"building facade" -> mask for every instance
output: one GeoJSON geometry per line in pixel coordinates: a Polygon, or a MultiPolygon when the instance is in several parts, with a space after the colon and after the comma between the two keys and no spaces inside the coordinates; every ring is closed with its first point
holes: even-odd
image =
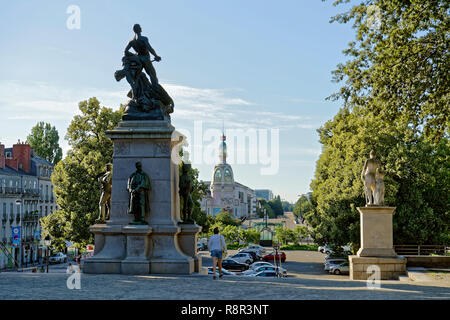
{"type": "Polygon", "coordinates": [[[260,198],[267,200],[265,201],[270,201],[274,199],[273,194],[271,190],[267,189],[257,189],[255,190],[256,198],[258,199],[262,199],[260,198]]]}
{"type": "Polygon", "coordinates": [[[53,164],[35,155],[29,144],[20,142],[7,149],[3,144],[0,144],[0,269],[11,267],[16,264],[22,266],[42,261],[45,254],[45,248],[40,245],[40,218],[48,215],[57,207],[53,193],[53,186],[51,182],[51,175],[54,168],[53,164]]]}
{"type": "Polygon", "coordinates": [[[204,181],[204,183],[210,186],[206,196],[201,200],[201,209],[209,215],[215,216],[222,211],[226,211],[233,215],[234,218],[252,217],[256,216],[256,198],[254,190],[246,186],[235,181],[234,174],[231,166],[226,161],[227,151],[226,142],[226,136],[223,135],[219,154],[220,162],[214,167],[212,181],[204,181]]]}

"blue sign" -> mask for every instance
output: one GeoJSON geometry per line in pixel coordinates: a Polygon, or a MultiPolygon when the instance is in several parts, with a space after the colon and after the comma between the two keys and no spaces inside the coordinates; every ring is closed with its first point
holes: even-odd
{"type": "Polygon", "coordinates": [[[34,240],[40,240],[40,230],[35,230],[34,233],[34,240]]]}
{"type": "Polygon", "coordinates": [[[12,245],[15,246],[20,246],[21,242],[21,227],[12,227],[12,245]]]}

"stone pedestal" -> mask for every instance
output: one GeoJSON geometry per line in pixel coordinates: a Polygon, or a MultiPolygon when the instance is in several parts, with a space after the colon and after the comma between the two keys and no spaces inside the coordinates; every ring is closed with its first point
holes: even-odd
{"type": "Polygon", "coordinates": [[[178,237],[178,241],[180,248],[186,255],[191,257],[194,261],[194,272],[199,274],[202,270],[202,261],[201,257],[197,253],[197,242],[198,234],[202,228],[195,224],[180,224],[181,231],[178,237]]]}
{"type": "Polygon", "coordinates": [[[372,280],[376,276],[371,274],[377,269],[380,273],[376,279],[383,280],[398,279],[398,275],[406,273],[406,259],[397,255],[394,250],[393,245],[393,238],[392,217],[395,207],[377,206],[357,207],[360,214],[360,219],[361,247],[358,251],[356,256],[349,256],[350,276],[350,280],[366,280],[372,275],[372,280]]]}
{"type": "Polygon", "coordinates": [[[393,245],[393,238],[392,215],[396,207],[374,206],[368,206],[366,207],[358,207],[357,209],[360,213],[361,248],[358,250],[357,255],[361,257],[396,257],[397,255],[394,250],[393,245]]]}
{"type": "Polygon", "coordinates": [[[172,140],[175,128],[167,121],[126,121],[120,122],[117,128],[107,132],[107,136],[112,139],[114,147],[111,204],[111,211],[110,218],[105,225],[95,225],[90,228],[95,235],[95,251],[94,256],[86,261],[84,271],[88,273],[120,273],[137,274],[154,273],[187,274],[193,273],[195,269],[194,258],[189,254],[185,254],[180,248],[178,239],[181,229],[178,225],[180,221],[180,210],[178,188],[178,165],[172,159],[178,156],[178,150],[172,150],[181,140],[172,140]],[[150,214],[143,219],[149,224],[145,226],[130,225],[134,217],[128,214],[129,196],[127,189],[127,180],[136,169],[136,162],[142,162],[142,170],[148,174],[151,182],[150,203],[150,214]]]}
{"type": "Polygon", "coordinates": [[[406,258],[400,256],[394,257],[367,257],[349,256],[350,272],[350,280],[367,280],[369,276],[372,279],[377,279],[374,274],[374,269],[378,269],[380,271],[378,280],[397,280],[398,276],[406,273],[406,258]],[[374,265],[379,268],[373,268],[374,265]]]}

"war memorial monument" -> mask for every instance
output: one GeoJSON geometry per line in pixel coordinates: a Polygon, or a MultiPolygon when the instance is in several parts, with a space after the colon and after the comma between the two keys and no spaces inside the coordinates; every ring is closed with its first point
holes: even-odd
{"type": "MultiPolygon", "coordinates": [[[[84,273],[163,274],[189,274],[202,272],[201,258],[197,256],[196,246],[197,236],[201,229],[190,217],[190,180],[184,176],[180,184],[178,150],[183,138],[171,124],[170,114],[174,109],[174,102],[159,83],[152,61],[162,60],[150,45],[148,39],[141,35],[141,27],[137,24],[133,26],[135,34],[126,47],[122,61],[123,69],[116,71],[114,75],[118,82],[125,77],[131,87],[122,120],[116,128],[107,132],[108,137],[113,141],[113,164],[107,170],[113,174],[110,180],[110,197],[108,193],[107,179],[103,180],[105,185],[102,191],[102,198],[100,202],[102,209],[100,217],[90,229],[95,237],[95,247],[94,256],[86,260],[84,266],[84,273]],[[183,221],[180,215],[180,192],[186,206],[183,210],[183,221]],[[129,52],[132,48],[136,53],[129,52]]],[[[190,167],[183,163],[183,173],[190,167]]]]}

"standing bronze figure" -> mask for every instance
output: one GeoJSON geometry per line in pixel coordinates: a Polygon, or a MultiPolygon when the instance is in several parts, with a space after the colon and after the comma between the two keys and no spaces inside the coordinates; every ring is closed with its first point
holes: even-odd
{"type": "Polygon", "coordinates": [[[99,216],[95,223],[104,223],[105,221],[110,219],[111,201],[112,179],[112,163],[107,163],[106,166],[106,173],[101,176],[98,180],[101,184],[101,195],[99,203],[99,216]]]}
{"type": "Polygon", "coordinates": [[[196,222],[191,218],[193,206],[192,193],[192,182],[189,173],[192,165],[182,162],[182,174],[179,180],[179,194],[183,201],[182,216],[183,223],[190,224],[196,222]]]}
{"type": "Polygon", "coordinates": [[[157,55],[155,51],[151,46],[147,37],[141,35],[142,30],[139,24],[135,24],[133,27],[135,34],[126,47],[124,53],[122,60],[123,69],[116,71],[114,75],[118,82],[125,77],[131,87],[127,97],[131,98],[125,106],[125,111],[122,120],[170,120],[170,113],[172,113],[174,108],[174,102],[164,89],[159,83],[152,61],[160,61],[161,57],[157,55]],[[155,58],[151,61],[151,53],[155,58]],[[129,51],[133,49],[135,53],[129,51]]]}
{"type": "Polygon", "coordinates": [[[134,214],[134,221],[129,224],[148,224],[145,220],[145,216],[150,213],[149,194],[151,190],[150,177],[142,170],[142,166],[141,162],[136,162],[136,171],[129,177],[127,185],[127,189],[130,195],[129,200],[129,205],[128,214],[134,214]]]}

